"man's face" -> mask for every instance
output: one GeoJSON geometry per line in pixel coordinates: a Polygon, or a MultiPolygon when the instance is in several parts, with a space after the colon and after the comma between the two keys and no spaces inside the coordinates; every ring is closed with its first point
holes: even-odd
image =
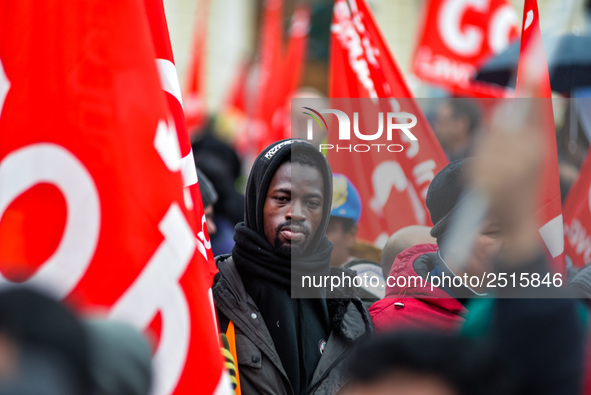
{"type": "Polygon", "coordinates": [[[322,220],[322,209],[324,201],[323,191],[324,187],[323,178],[319,170],[311,166],[287,162],[278,168],[271,181],[266,197],[263,214],[264,218],[264,229],[265,237],[277,252],[287,255],[291,253],[302,254],[315,234],[322,220]]]}
{"type": "Polygon", "coordinates": [[[481,276],[484,271],[490,272],[493,270],[492,265],[495,258],[500,252],[504,242],[501,228],[495,220],[493,216],[489,216],[482,225],[478,234],[475,239],[470,256],[466,265],[465,272],[469,275],[481,276]]]}
{"type": "Polygon", "coordinates": [[[331,260],[330,262],[331,266],[340,266],[347,262],[350,257],[351,249],[355,242],[357,230],[357,226],[355,225],[351,228],[345,231],[345,224],[343,219],[338,217],[331,217],[327,228],[326,235],[333,245],[334,247],[331,254],[331,260]]]}
{"type": "Polygon", "coordinates": [[[434,131],[443,148],[447,150],[454,146],[454,144],[467,138],[469,125],[466,117],[458,116],[454,115],[453,107],[449,103],[444,102],[437,108],[435,121],[433,125],[434,127],[434,131]]]}

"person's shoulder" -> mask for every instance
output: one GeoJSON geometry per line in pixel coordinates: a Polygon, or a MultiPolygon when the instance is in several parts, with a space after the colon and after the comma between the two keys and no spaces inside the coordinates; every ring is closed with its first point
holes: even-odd
{"type": "MultiPolygon", "coordinates": [[[[353,287],[338,287],[327,293],[327,303],[332,331],[349,340],[355,340],[365,335],[373,332],[373,324],[368,311],[361,299],[357,295],[357,290],[353,287]]],[[[346,276],[354,278],[356,274],[354,271],[337,267],[331,267],[330,275],[346,276]]]]}
{"type": "Polygon", "coordinates": [[[232,270],[231,265],[233,260],[231,254],[221,254],[214,258],[216,265],[218,269],[218,273],[215,275],[213,284],[218,283],[223,276],[224,278],[224,273],[228,270],[232,270]]]}
{"type": "Polygon", "coordinates": [[[413,329],[432,330],[445,332],[457,330],[464,321],[465,310],[455,305],[459,303],[453,299],[429,298],[405,298],[401,299],[385,298],[373,304],[369,310],[372,319],[376,329],[379,332],[402,329],[413,329]],[[446,304],[454,304],[446,307],[446,304]]]}
{"type": "Polygon", "coordinates": [[[242,280],[238,271],[235,264],[231,254],[224,254],[215,257],[215,261],[219,272],[215,275],[212,287],[215,295],[216,289],[222,287],[221,282],[226,286],[237,289],[243,289],[242,280]]]}
{"type": "Polygon", "coordinates": [[[362,258],[354,258],[341,265],[341,268],[354,270],[358,273],[360,270],[376,272],[376,274],[380,274],[382,277],[381,270],[381,265],[377,262],[368,259],[362,258]]]}

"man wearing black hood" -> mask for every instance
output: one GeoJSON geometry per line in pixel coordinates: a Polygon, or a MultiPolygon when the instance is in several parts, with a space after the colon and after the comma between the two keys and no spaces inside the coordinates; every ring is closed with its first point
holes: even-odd
{"type": "Polygon", "coordinates": [[[302,291],[312,291],[314,298],[292,298],[292,288],[301,285],[302,275],[328,276],[332,245],[325,236],[330,212],[332,189],[332,175],[327,161],[315,147],[302,140],[290,139],[277,142],[266,148],[256,159],[247,182],[245,202],[245,222],[237,225],[234,237],[236,244],[231,255],[217,257],[219,273],[214,282],[213,293],[222,332],[234,331],[236,355],[241,394],[335,394],[344,383],[342,362],[352,343],[373,330],[369,316],[358,298],[335,299],[323,289],[302,291]]]}

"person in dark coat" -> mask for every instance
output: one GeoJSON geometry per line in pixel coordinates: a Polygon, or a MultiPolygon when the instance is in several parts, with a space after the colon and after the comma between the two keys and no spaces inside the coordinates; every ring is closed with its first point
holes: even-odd
{"type": "MultiPolygon", "coordinates": [[[[228,333],[229,328],[234,328],[235,342],[239,381],[242,394],[335,394],[345,382],[342,363],[352,344],[373,330],[370,317],[359,298],[351,297],[332,299],[327,289],[305,289],[300,287],[305,276],[329,276],[332,245],[325,236],[330,211],[332,191],[332,177],[328,163],[322,154],[311,144],[299,139],[289,139],[277,142],[266,148],[255,160],[247,183],[245,199],[245,222],[237,225],[234,238],[236,243],[231,255],[217,257],[219,272],[214,281],[213,294],[221,331],[228,333]],[[309,298],[292,298],[293,293],[300,293],[309,298]]],[[[342,275],[355,276],[338,269],[342,275]]]]}

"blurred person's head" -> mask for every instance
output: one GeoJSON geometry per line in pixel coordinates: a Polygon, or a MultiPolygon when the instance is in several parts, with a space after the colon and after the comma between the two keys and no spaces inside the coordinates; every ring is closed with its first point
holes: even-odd
{"type": "Polygon", "coordinates": [[[210,236],[215,234],[217,230],[214,219],[214,206],[218,199],[217,193],[211,182],[207,177],[202,171],[198,169],[198,174],[199,186],[202,198],[207,229],[210,236]]]}
{"type": "Polygon", "coordinates": [[[0,394],[29,394],[41,395],[48,394],[63,395],[92,393],[95,387],[92,378],[88,335],[81,321],[67,308],[52,298],[33,290],[15,287],[0,292],[0,359],[0,394]],[[6,352],[12,357],[9,362],[6,358],[6,352]]]}
{"type": "Polygon", "coordinates": [[[97,387],[96,395],[148,395],[152,381],[151,348],[143,334],[124,323],[96,319],[85,322],[89,334],[92,366],[92,374],[97,387]]]}
{"type": "Polygon", "coordinates": [[[332,192],[332,177],[327,160],[314,146],[302,140],[290,139],[277,142],[264,149],[254,162],[247,184],[245,199],[245,227],[264,237],[271,246],[274,253],[285,256],[292,254],[303,255],[313,254],[320,245],[325,241],[324,236],[329,216],[332,192]]]}
{"type": "Polygon", "coordinates": [[[333,183],[332,206],[329,223],[327,228],[326,235],[333,245],[330,266],[341,266],[351,258],[351,250],[355,244],[359,220],[361,213],[361,198],[356,188],[347,177],[341,174],[333,174],[333,183]]]}
{"type": "Polygon", "coordinates": [[[344,395],[476,395],[500,394],[509,395],[515,393],[513,377],[506,366],[493,350],[481,343],[457,336],[423,332],[397,332],[370,338],[359,344],[350,357],[346,376],[350,379],[349,383],[340,393],[344,395]]]}
{"type": "Polygon", "coordinates": [[[426,244],[430,243],[435,244],[436,240],[430,233],[431,228],[426,226],[415,225],[403,228],[392,234],[386,243],[383,249],[381,261],[382,271],[385,279],[389,275],[392,265],[397,255],[409,248],[419,244],[426,244]]]}
{"type": "Polygon", "coordinates": [[[434,123],[434,131],[442,147],[450,158],[457,158],[465,155],[469,147],[475,131],[479,128],[480,124],[481,114],[479,107],[470,99],[452,98],[444,101],[438,106],[434,123]]]}
{"type": "Polygon", "coordinates": [[[318,146],[326,137],[326,130],[317,131],[313,134],[312,139],[308,140],[307,131],[307,123],[310,118],[301,111],[301,108],[295,109],[291,109],[292,100],[297,98],[297,103],[305,103],[304,105],[315,108],[325,108],[329,107],[329,101],[321,92],[314,88],[310,87],[302,87],[295,91],[286,103],[289,111],[285,118],[289,125],[285,125],[290,131],[290,136],[294,138],[300,138],[309,141],[313,145],[318,146]]]}
{"type": "MultiPolygon", "coordinates": [[[[454,161],[450,163],[435,176],[430,185],[427,193],[426,204],[430,214],[431,220],[434,225],[430,232],[431,236],[435,237],[440,248],[440,253],[445,261],[446,251],[441,250],[444,240],[448,234],[450,220],[458,210],[465,200],[464,192],[467,179],[468,166],[473,162],[471,158],[454,161]]],[[[460,275],[465,274],[479,276],[485,271],[492,271],[492,265],[495,258],[501,250],[504,244],[503,232],[494,213],[489,213],[481,225],[470,249],[469,256],[464,267],[457,267],[454,262],[446,261],[455,274],[460,275]]]]}
{"type": "Polygon", "coordinates": [[[236,181],[241,176],[242,166],[240,159],[234,150],[223,142],[210,130],[199,135],[199,139],[192,144],[192,148],[196,165],[209,179],[218,195],[218,199],[214,206],[216,216],[221,216],[227,218],[234,224],[241,222],[244,218],[244,197],[236,190],[236,181]]]}

